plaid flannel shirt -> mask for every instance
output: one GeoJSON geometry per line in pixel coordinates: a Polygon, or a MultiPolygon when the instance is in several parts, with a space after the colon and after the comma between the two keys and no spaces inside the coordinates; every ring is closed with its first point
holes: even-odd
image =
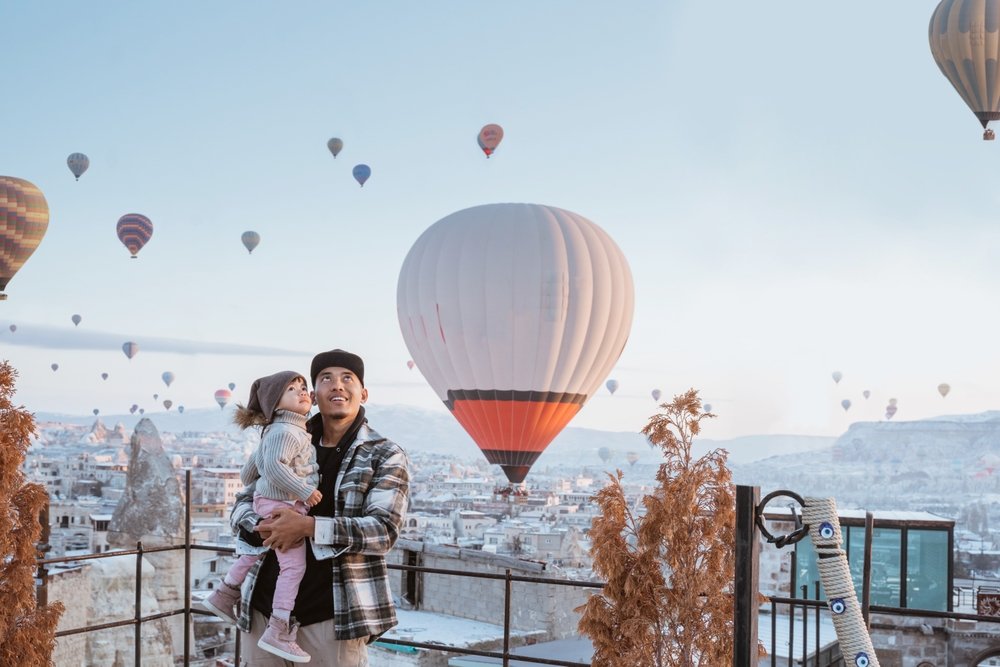
{"type": "MultiPolygon", "coordinates": [[[[385,556],[397,540],[409,502],[409,472],[407,455],[397,444],[381,436],[365,423],[347,452],[336,482],[337,513],[335,517],[315,517],[314,536],[310,541],[316,560],[328,560],[333,570],[334,625],[336,638],[340,640],[364,637],[375,638],[397,624],[385,556]]],[[[238,496],[230,518],[234,530],[241,528],[252,531],[260,519],[252,509],[252,490],[245,489],[238,496]]],[[[241,607],[237,627],[244,632],[250,632],[252,610],[250,602],[260,565],[259,561],[249,572],[243,584],[241,607]]]]}

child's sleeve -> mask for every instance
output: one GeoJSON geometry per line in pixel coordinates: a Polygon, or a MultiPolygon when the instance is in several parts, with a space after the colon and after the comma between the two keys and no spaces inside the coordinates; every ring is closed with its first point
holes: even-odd
{"type": "MultiPolygon", "coordinates": [[[[307,483],[305,478],[296,473],[293,467],[294,460],[301,455],[302,445],[296,437],[284,429],[272,429],[265,436],[261,443],[260,473],[267,481],[271,485],[295,498],[305,501],[316,488],[307,483]]],[[[306,443],[306,446],[311,448],[312,444],[306,443]]]]}
{"type": "Polygon", "coordinates": [[[256,460],[258,455],[259,449],[254,451],[252,455],[248,459],[241,470],[240,476],[241,478],[241,482],[244,486],[248,486],[257,480],[261,475],[258,469],[256,460]]]}

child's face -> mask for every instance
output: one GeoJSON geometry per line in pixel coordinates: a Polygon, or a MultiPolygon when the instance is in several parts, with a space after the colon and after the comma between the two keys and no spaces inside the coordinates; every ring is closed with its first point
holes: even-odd
{"type": "Polygon", "coordinates": [[[291,382],[283,393],[277,405],[277,409],[281,409],[288,410],[303,415],[307,415],[313,405],[305,381],[300,378],[291,382]]]}

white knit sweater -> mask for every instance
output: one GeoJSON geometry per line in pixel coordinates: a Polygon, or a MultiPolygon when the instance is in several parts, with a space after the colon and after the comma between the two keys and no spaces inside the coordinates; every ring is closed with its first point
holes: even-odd
{"type": "Polygon", "coordinates": [[[278,500],[306,500],[318,485],[318,467],[311,439],[305,428],[306,417],[287,410],[277,410],[273,420],[263,431],[261,442],[241,471],[241,481],[246,486],[256,481],[255,494],[278,500]]]}

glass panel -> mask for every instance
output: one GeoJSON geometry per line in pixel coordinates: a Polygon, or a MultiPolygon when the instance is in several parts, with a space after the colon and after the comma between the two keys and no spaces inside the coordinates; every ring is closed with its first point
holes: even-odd
{"type": "Polygon", "coordinates": [[[908,533],[907,566],[907,607],[912,608],[942,611],[947,611],[948,578],[948,532],[938,530],[916,530],[910,529],[908,533]]]}
{"type": "Polygon", "coordinates": [[[896,528],[875,528],[873,532],[872,547],[872,581],[871,604],[898,607],[900,603],[901,559],[901,530],[896,528]]]}
{"type": "MultiPolygon", "coordinates": [[[[813,598],[815,591],[815,582],[819,582],[816,551],[808,535],[796,544],[796,560],[797,564],[796,581],[796,590],[792,591],[790,597],[797,598],[803,597],[801,588],[804,584],[808,586],[807,600],[813,598]]],[[[821,596],[824,595],[821,589],[821,596]]]]}
{"type": "Polygon", "coordinates": [[[857,596],[860,600],[862,592],[864,557],[865,535],[865,528],[862,526],[848,526],[846,529],[845,541],[847,548],[848,559],[852,578],[857,596]]]}

